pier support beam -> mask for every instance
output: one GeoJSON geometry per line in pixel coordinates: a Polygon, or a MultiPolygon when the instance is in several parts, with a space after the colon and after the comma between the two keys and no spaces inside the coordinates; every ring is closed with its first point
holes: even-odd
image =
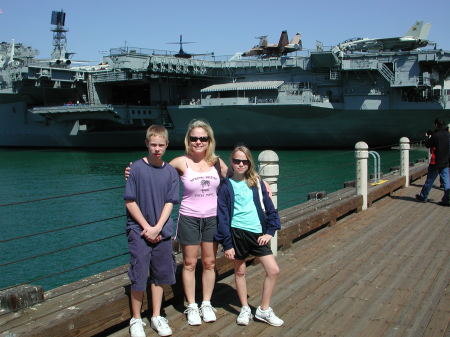
{"type": "Polygon", "coordinates": [[[409,187],[409,158],[410,144],[410,140],[406,137],[402,137],[400,140],[400,176],[404,176],[405,178],[405,187],[409,187]]]}
{"type": "MultiPolygon", "coordinates": [[[[259,166],[259,173],[262,179],[266,181],[269,185],[271,189],[272,193],[272,200],[274,205],[277,210],[278,208],[277,203],[277,199],[278,189],[277,184],[279,173],[279,158],[277,154],[273,151],[269,150],[265,150],[259,154],[258,158],[259,166]]],[[[277,249],[278,245],[277,234],[276,232],[271,241],[271,249],[274,255],[277,256],[277,249]]]]}
{"type": "Polygon", "coordinates": [[[358,142],[355,146],[356,170],[356,185],[357,195],[361,195],[363,198],[362,206],[362,210],[367,210],[368,200],[367,196],[368,192],[368,156],[369,158],[368,145],[364,142],[358,142]]]}

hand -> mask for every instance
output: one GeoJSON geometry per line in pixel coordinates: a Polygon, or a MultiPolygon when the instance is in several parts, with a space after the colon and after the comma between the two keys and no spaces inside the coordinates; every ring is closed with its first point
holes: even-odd
{"type": "Polygon", "coordinates": [[[235,252],[234,248],[232,248],[227,250],[226,251],[225,249],[224,254],[227,259],[234,260],[235,258],[235,252]]]}
{"type": "Polygon", "coordinates": [[[132,162],[131,161],[125,169],[124,172],[124,176],[125,180],[127,180],[130,174],[132,162]]]}
{"type": "Polygon", "coordinates": [[[272,235],[266,234],[263,235],[259,237],[258,237],[257,241],[260,246],[265,245],[269,243],[272,237],[272,235]]]}
{"type": "Polygon", "coordinates": [[[160,229],[156,227],[149,226],[145,228],[144,229],[141,234],[141,236],[146,237],[144,238],[151,242],[157,239],[158,236],[160,232],[160,229]]]}
{"type": "Polygon", "coordinates": [[[150,243],[157,243],[161,241],[162,237],[163,236],[159,235],[155,238],[157,239],[151,240],[152,239],[148,240],[150,243]]]}

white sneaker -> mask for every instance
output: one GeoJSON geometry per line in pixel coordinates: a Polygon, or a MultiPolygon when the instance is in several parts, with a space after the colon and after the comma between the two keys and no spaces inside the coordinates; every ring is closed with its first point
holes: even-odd
{"type": "Polygon", "coordinates": [[[283,325],[284,321],[277,317],[270,306],[267,310],[262,310],[260,306],[258,306],[258,307],[255,314],[255,318],[261,321],[263,321],[273,326],[279,326],[283,325]]]}
{"type": "Polygon", "coordinates": [[[197,304],[195,303],[191,303],[193,304],[189,304],[187,308],[184,312],[186,315],[187,313],[188,324],[191,325],[201,325],[202,322],[201,321],[200,312],[197,304]]]}
{"type": "Polygon", "coordinates": [[[253,315],[252,315],[250,307],[246,306],[243,306],[240,311],[240,313],[236,320],[237,324],[240,325],[245,325],[245,326],[249,324],[250,319],[252,319],[253,315]]]}
{"type": "Polygon", "coordinates": [[[161,316],[154,316],[156,317],[151,317],[151,325],[152,329],[156,330],[160,337],[161,336],[168,336],[172,335],[172,331],[168,324],[168,320],[165,318],[161,316]]]}
{"type": "Polygon", "coordinates": [[[218,311],[211,305],[210,301],[203,301],[201,306],[200,309],[202,317],[204,322],[212,322],[216,321],[216,316],[214,312],[218,311]]]}
{"type": "Polygon", "coordinates": [[[132,318],[130,321],[130,333],[131,337],[146,337],[145,331],[144,330],[144,326],[146,326],[146,325],[142,320],[141,318],[132,318]]]}

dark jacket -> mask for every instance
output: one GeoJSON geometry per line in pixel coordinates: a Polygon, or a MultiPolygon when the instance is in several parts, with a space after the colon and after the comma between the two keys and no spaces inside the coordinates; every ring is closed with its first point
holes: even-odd
{"type": "Polygon", "coordinates": [[[430,165],[435,165],[436,168],[444,168],[448,166],[449,162],[450,151],[449,146],[450,148],[449,141],[449,132],[443,129],[439,129],[434,131],[430,138],[425,141],[425,146],[430,149],[431,154],[430,165]]]}
{"type": "MultiPolygon", "coordinates": [[[[230,228],[234,210],[234,191],[229,180],[231,178],[227,178],[220,184],[218,191],[218,203],[217,212],[218,230],[215,239],[222,244],[224,251],[233,248],[230,228]]],[[[281,228],[279,216],[268,193],[264,183],[260,181],[264,205],[265,209],[265,213],[263,212],[259,198],[257,186],[251,188],[253,193],[253,200],[257,210],[262,227],[263,233],[274,236],[276,230],[281,228]]]]}

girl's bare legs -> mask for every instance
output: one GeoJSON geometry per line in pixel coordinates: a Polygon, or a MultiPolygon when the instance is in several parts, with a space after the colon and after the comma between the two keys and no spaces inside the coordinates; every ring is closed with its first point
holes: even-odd
{"type": "Polygon", "coordinates": [[[184,291],[188,304],[195,303],[195,271],[197,262],[199,245],[182,245],[183,259],[183,266],[182,273],[183,287],[184,291]]]}
{"type": "MultiPolygon", "coordinates": [[[[202,278],[202,291],[203,301],[210,301],[211,299],[215,283],[215,267],[216,255],[218,246],[216,242],[201,242],[201,258],[203,267],[202,278]]],[[[195,282],[194,285],[195,288],[195,282]]]]}
{"type": "Polygon", "coordinates": [[[246,264],[245,260],[235,260],[234,263],[235,280],[237,293],[242,306],[248,306],[247,294],[246,277],[245,279],[246,271],[246,264]]]}
{"type": "Polygon", "coordinates": [[[263,285],[263,290],[261,304],[261,308],[266,311],[270,306],[270,302],[272,295],[276,282],[277,277],[279,273],[279,267],[273,255],[263,256],[258,258],[265,269],[266,275],[263,285]]]}

